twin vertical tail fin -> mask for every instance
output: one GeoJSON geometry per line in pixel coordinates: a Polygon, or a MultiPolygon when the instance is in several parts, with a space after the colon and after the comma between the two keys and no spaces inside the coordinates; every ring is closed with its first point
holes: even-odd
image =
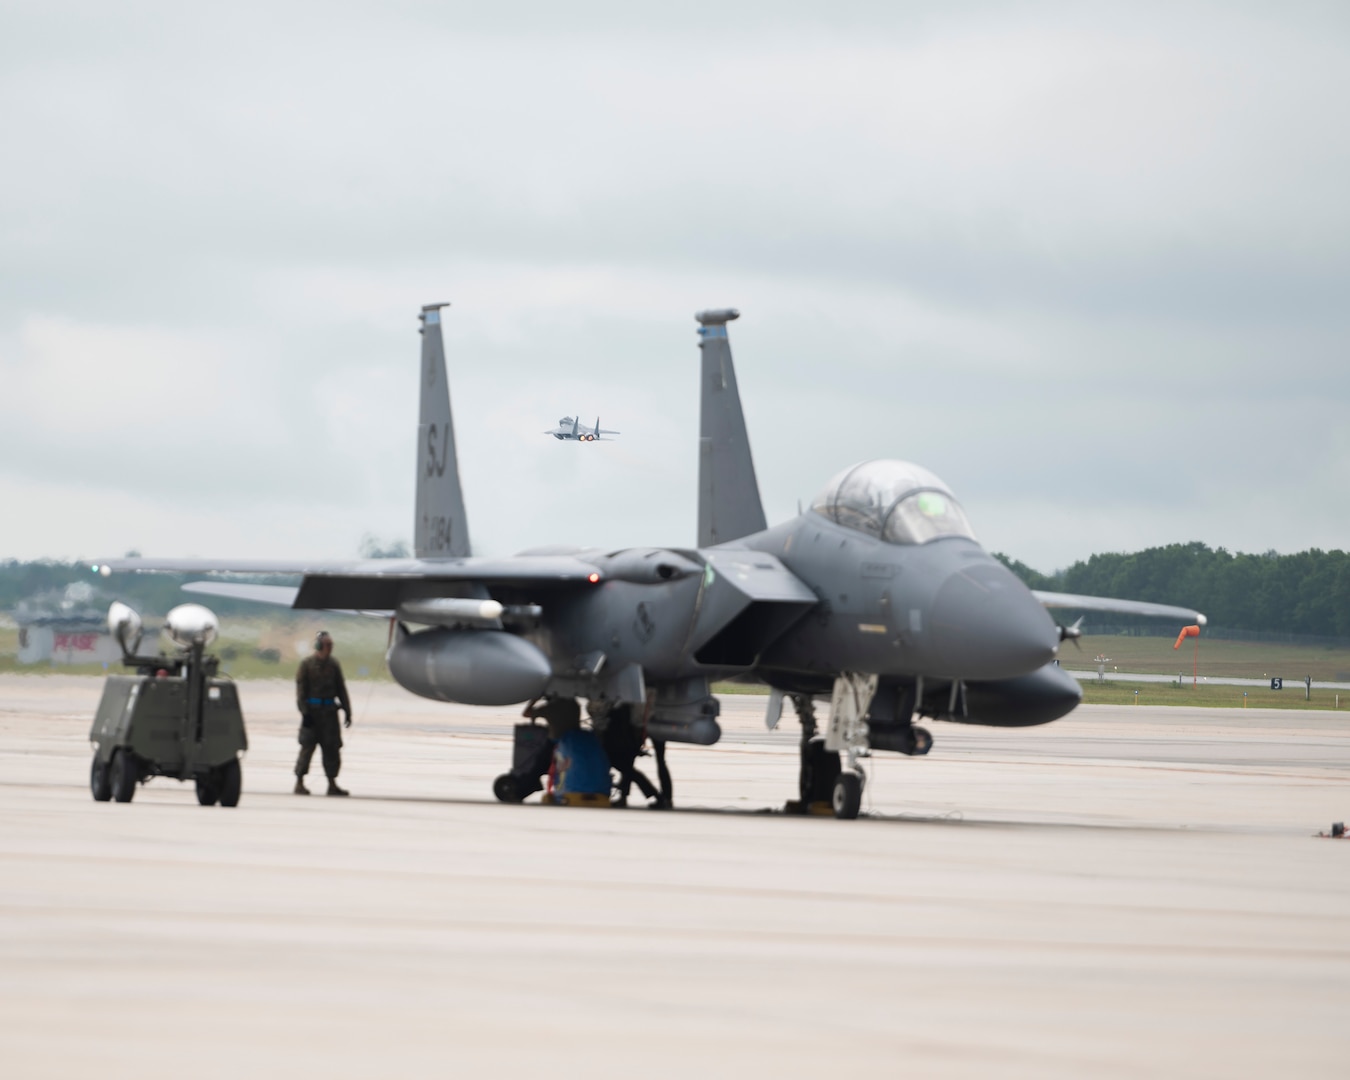
{"type": "MultiPolygon", "coordinates": [[[[698,547],[728,542],[765,529],[766,525],[727,335],[727,324],[740,316],[735,309],[704,311],[695,316],[700,324],[701,374],[698,547]]],[[[455,557],[470,555],[467,517],[459,474],[441,327],[440,311],[449,304],[425,305],[420,316],[422,341],[414,552],[418,558],[455,557]]],[[[579,428],[579,417],[573,416],[573,433],[579,428]]],[[[600,421],[597,416],[596,437],[600,435],[600,421]]]]}
{"type": "Polygon", "coordinates": [[[759,492],[727,334],[727,324],[740,316],[734,308],[700,312],[695,316],[700,325],[701,372],[698,547],[708,547],[764,530],[767,526],[759,492]]]}
{"type": "Polygon", "coordinates": [[[442,336],[440,311],[449,304],[424,305],[420,316],[422,340],[415,521],[414,528],[414,553],[419,559],[470,555],[467,519],[459,475],[442,336]]]}

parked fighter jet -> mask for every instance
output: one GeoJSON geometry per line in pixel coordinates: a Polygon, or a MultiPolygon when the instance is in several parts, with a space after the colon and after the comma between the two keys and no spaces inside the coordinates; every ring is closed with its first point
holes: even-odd
{"type": "Polygon", "coordinates": [[[586,442],[599,441],[612,441],[601,437],[605,435],[617,435],[621,432],[601,428],[598,416],[594,429],[579,429],[580,421],[578,417],[564,417],[559,420],[558,427],[544,432],[559,440],[586,442]]]}
{"type": "MultiPolygon", "coordinates": [[[[441,303],[424,307],[414,558],[325,563],[258,560],[110,560],[104,569],[304,574],[299,589],[206,581],[184,586],[191,591],[280,602],[295,608],[370,611],[394,619],[389,671],[410,692],[436,699],[479,705],[585,698],[596,724],[634,724],[661,749],[667,740],[709,745],[720,737],[713,679],[755,680],[771,688],[767,722],[776,726],[785,696],[792,701],[803,728],[797,810],[823,804],[843,819],[858,816],[865,777],[859,760],[876,751],[927,754],[933,739],[915,718],[1009,727],[1047,723],[1070,712],[1081,698],[1077,682],[1053,663],[1058,647],[1078,630],[1053,623],[1046,607],[1090,608],[1204,621],[1190,610],[1124,601],[1032,592],[981,547],[956,496],[939,478],[916,464],[890,460],[862,462],[841,470],[798,517],[769,528],[763,513],[727,335],[735,309],[700,312],[701,396],[697,547],[539,549],[508,558],[472,558],[456,457],[440,323],[441,303]],[[814,704],[830,700],[824,731],[818,730],[814,704]]],[[[494,791],[511,802],[538,788],[538,778],[515,771],[499,777],[494,791]]]]}

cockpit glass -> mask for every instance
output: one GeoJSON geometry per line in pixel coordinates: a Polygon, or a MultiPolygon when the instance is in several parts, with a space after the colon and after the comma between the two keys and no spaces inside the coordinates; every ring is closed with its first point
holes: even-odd
{"type": "Polygon", "coordinates": [[[920,491],[899,501],[888,516],[883,539],[896,543],[921,544],[940,537],[959,536],[974,539],[973,532],[964,513],[957,503],[946,494],[935,491],[920,491]]]}
{"type": "Polygon", "coordinates": [[[966,517],[946,486],[938,477],[916,465],[896,460],[876,460],[862,463],[840,473],[812,503],[812,510],[844,526],[893,543],[918,544],[946,536],[974,538],[966,517]]]}

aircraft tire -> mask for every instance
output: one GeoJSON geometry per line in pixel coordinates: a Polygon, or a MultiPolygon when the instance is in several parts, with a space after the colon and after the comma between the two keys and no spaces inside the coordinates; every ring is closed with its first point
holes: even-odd
{"type": "Polygon", "coordinates": [[[139,777],[137,763],[134,755],[127,749],[118,749],[114,753],[109,764],[110,782],[110,791],[113,801],[120,803],[129,803],[133,799],[139,777]]]}
{"type": "Polygon", "coordinates": [[[859,816],[862,797],[862,779],[856,772],[843,771],[836,780],[832,795],[832,804],[836,818],[842,820],[853,820],[859,816]]]}
{"type": "Polygon", "coordinates": [[[91,764],[90,783],[93,800],[101,802],[108,802],[112,797],[111,781],[108,763],[100,761],[96,753],[91,764]]]}
{"type": "Polygon", "coordinates": [[[242,770],[240,761],[236,758],[231,760],[218,770],[219,802],[222,807],[232,808],[238,805],[242,790],[242,770]]]}
{"type": "Polygon", "coordinates": [[[194,777],[196,797],[200,806],[214,806],[219,799],[219,780],[214,770],[194,777]]]}

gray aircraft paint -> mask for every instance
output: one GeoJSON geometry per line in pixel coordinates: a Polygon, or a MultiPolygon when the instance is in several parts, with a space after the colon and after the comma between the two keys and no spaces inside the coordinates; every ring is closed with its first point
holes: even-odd
{"type": "Polygon", "coordinates": [[[698,315],[701,358],[699,485],[697,545],[701,548],[732,541],[767,528],[742,410],[726,325],[740,315],[735,309],[701,311],[698,315]]]}
{"type": "MultiPolygon", "coordinates": [[[[901,544],[845,525],[814,509],[766,529],[725,326],[737,315],[731,309],[701,313],[699,548],[543,549],[508,558],[469,558],[437,304],[422,312],[422,375],[418,455],[417,558],[325,564],[255,561],[111,559],[108,568],[304,573],[298,591],[207,581],[194,589],[316,609],[380,612],[428,629],[400,628],[390,654],[390,670],[406,689],[436,699],[501,703],[545,693],[586,698],[602,707],[636,704],[649,733],[700,744],[717,741],[717,706],[709,681],[730,676],[752,678],[796,695],[825,696],[838,681],[870,677],[877,686],[873,710],[878,748],[921,754],[928,749],[909,724],[912,714],[1010,727],[1046,722],[1068,713],[1080,699],[1077,683],[1051,664],[1062,634],[1033,593],[966,534],[901,544]],[[474,620],[450,615],[465,606],[416,602],[451,597],[489,599],[501,605],[501,618],[474,620]]],[[[1097,599],[1102,608],[1198,621],[1204,617],[1184,609],[1097,599]]],[[[924,472],[923,491],[947,490],[924,472]]]]}
{"type": "Polygon", "coordinates": [[[467,518],[459,475],[441,327],[441,310],[449,304],[433,304],[422,307],[421,388],[418,432],[414,551],[415,557],[468,556],[470,552],[467,518]]]}
{"type": "Polygon", "coordinates": [[[541,695],[551,675],[549,661],[538,649],[520,637],[495,629],[435,629],[412,635],[401,625],[398,631],[398,648],[390,649],[389,664],[396,681],[423,697],[483,706],[507,705],[541,695]]]}

